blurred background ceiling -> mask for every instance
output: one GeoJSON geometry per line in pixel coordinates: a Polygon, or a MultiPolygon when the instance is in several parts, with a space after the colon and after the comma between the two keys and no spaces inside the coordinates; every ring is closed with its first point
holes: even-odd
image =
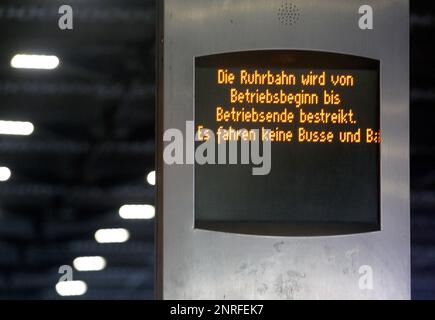
{"type": "Polygon", "coordinates": [[[154,0],[66,0],[74,9],[74,28],[71,32],[58,29],[58,8],[66,1],[8,1],[0,0],[0,120],[30,121],[35,127],[31,136],[0,135],[0,166],[8,167],[12,174],[9,180],[0,184],[0,298],[59,298],[55,286],[61,275],[57,272],[61,265],[73,265],[74,258],[84,256],[101,256],[106,259],[106,269],[96,272],[74,272],[74,280],[82,280],[87,283],[87,293],[80,298],[93,299],[119,298],[130,299],[153,298],[153,259],[154,225],[152,220],[123,220],[117,211],[123,204],[154,204],[154,188],[146,180],[147,174],[154,169],[154,53],[155,23],[154,0]],[[9,62],[15,53],[55,54],[60,60],[60,67],[51,71],[12,69],[9,62]],[[125,228],[131,235],[126,243],[98,244],[93,234],[101,228],[125,228]]]}
{"type": "MultiPolygon", "coordinates": [[[[10,1],[0,0],[0,120],[32,122],[35,131],[29,136],[0,135],[0,167],[10,168],[11,177],[0,184],[0,298],[41,299],[45,298],[64,299],[54,288],[60,277],[59,266],[72,265],[76,257],[101,256],[107,264],[103,270],[86,272],[73,271],[74,280],[83,280],[87,285],[87,291],[78,299],[153,299],[154,261],[154,219],[127,220],[120,218],[119,209],[124,204],[154,204],[154,188],[145,178],[154,168],[155,10],[154,0],[67,0],[74,10],[74,31],[61,31],[58,27],[58,9],[65,1],[10,1]],[[60,67],[50,71],[13,69],[10,62],[15,53],[55,54],[60,60],[60,67]],[[129,234],[129,240],[122,243],[97,243],[94,232],[107,228],[124,228],[129,234]]],[[[411,101],[412,213],[412,274],[414,298],[435,298],[435,144],[433,140],[435,128],[435,71],[432,43],[435,36],[435,11],[430,9],[427,1],[411,1],[411,75],[412,97],[411,101]]]]}
{"type": "Polygon", "coordinates": [[[425,1],[411,0],[411,80],[411,103],[410,107],[411,145],[411,207],[412,295],[416,299],[435,299],[435,140],[435,59],[434,52],[435,30],[435,9],[432,3],[425,1]]]}

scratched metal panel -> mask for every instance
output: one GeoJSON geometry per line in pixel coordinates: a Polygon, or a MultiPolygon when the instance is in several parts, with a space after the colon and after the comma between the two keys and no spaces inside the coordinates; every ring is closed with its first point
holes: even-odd
{"type": "Polygon", "coordinates": [[[354,0],[303,0],[292,1],[300,10],[299,21],[291,26],[281,22],[277,13],[284,0],[165,0],[162,5],[164,34],[163,69],[163,93],[159,115],[160,135],[165,129],[178,128],[184,132],[185,121],[193,119],[193,84],[194,78],[193,57],[224,52],[258,49],[300,49],[326,51],[357,55],[381,60],[381,127],[383,138],[381,149],[381,213],[382,231],[355,235],[301,238],[239,235],[193,229],[193,165],[168,166],[158,163],[163,184],[159,187],[158,238],[158,287],[162,298],[171,299],[408,299],[410,295],[409,176],[409,146],[408,33],[408,0],[375,0],[361,2],[354,0]],[[363,4],[370,4],[374,10],[374,30],[363,31],[358,28],[358,7],[363,4]],[[373,269],[374,290],[360,290],[358,284],[360,265],[370,265],[373,269]]]}

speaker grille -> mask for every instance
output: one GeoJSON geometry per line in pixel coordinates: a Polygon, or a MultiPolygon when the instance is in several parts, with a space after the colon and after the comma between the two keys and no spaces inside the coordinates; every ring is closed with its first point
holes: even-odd
{"type": "Polygon", "coordinates": [[[286,26],[291,26],[295,24],[299,21],[300,15],[300,11],[298,7],[294,4],[293,3],[283,2],[281,6],[278,9],[277,16],[280,23],[286,26]]]}

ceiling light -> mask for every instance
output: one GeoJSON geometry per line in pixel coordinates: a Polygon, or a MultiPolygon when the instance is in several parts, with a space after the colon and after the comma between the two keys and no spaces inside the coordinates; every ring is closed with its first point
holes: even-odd
{"type": "Polygon", "coordinates": [[[10,63],[13,68],[36,69],[43,69],[48,70],[55,69],[59,64],[59,58],[55,56],[51,55],[37,55],[21,54],[17,54],[12,58],[10,63]]]}
{"type": "Polygon", "coordinates": [[[0,182],[4,182],[9,180],[11,176],[11,172],[9,168],[5,167],[0,167],[0,182]]]}
{"type": "Polygon", "coordinates": [[[150,171],[152,172],[149,172],[146,179],[149,184],[151,185],[155,185],[156,181],[156,175],[155,171],[150,171]]]}
{"type": "Polygon", "coordinates": [[[101,229],[95,232],[95,238],[98,243],[122,243],[128,241],[130,235],[127,229],[119,228],[117,229],[101,229]]]}
{"type": "Polygon", "coordinates": [[[87,291],[87,286],[85,282],[81,281],[61,281],[57,283],[55,287],[57,292],[60,296],[79,296],[84,295],[87,291]]]}
{"type": "Polygon", "coordinates": [[[0,120],[0,134],[9,135],[25,135],[27,136],[32,134],[34,130],[34,127],[32,123],[28,122],[14,121],[10,121],[0,120]]]}
{"type": "Polygon", "coordinates": [[[123,205],[119,210],[119,214],[121,218],[126,219],[151,219],[155,217],[155,210],[154,206],[150,205],[123,205]]]}
{"type": "Polygon", "coordinates": [[[99,271],[103,270],[106,266],[106,261],[103,257],[99,256],[89,256],[85,257],[78,257],[74,259],[73,264],[75,269],[79,271],[99,271]]]}

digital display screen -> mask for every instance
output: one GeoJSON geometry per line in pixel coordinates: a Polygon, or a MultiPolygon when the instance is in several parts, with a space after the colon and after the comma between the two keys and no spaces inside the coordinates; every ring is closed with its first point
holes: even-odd
{"type": "Polygon", "coordinates": [[[200,155],[194,166],[194,200],[195,228],[227,232],[273,235],[304,236],[347,234],[380,230],[380,122],[379,61],[355,56],[311,51],[274,50],[229,53],[195,57],[194,121],[195,135],[195,156],[200,155]],[[255,174],[253,168],[263,168],[262,172],[255,174]]]}

